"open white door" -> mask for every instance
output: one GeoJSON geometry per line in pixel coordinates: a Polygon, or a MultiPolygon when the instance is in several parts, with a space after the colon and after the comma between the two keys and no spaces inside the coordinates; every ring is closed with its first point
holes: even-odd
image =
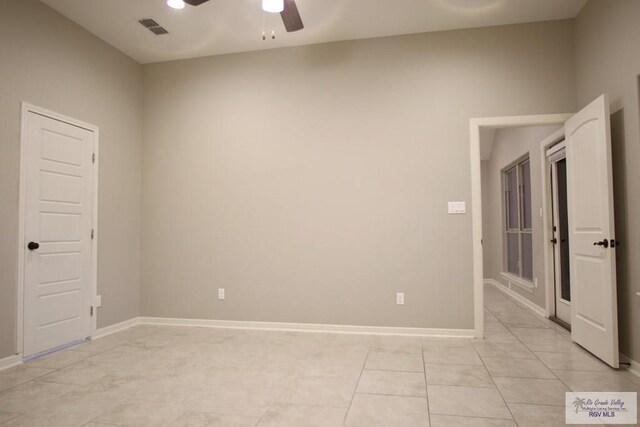
{"type": "Polygon", "coordinates": [[[615,240],[610,120],[608,96],[604,94],[565,123],[567,153],[568,215],[569,224],[571,291],[572,302],[571,309],[572,339],[608,364],[615,368],[619,367],[615,249],[617,245],[615,240]]]}

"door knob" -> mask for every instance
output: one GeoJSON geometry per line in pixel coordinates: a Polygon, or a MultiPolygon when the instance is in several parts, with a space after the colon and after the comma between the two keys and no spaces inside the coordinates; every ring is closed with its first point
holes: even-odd
{"type": "Polygon", "coordinates": [[[32,250],[36,250],[40,247],[39,243],[35,242],[29,242],[27,246],[29,250],[34,251],[32,250]]]}
{"type": "Polygon", "coordinates": [[[608,248],[609,246],[609,241],[606,239],[603,240],[598,242],[593,243],[595,244],[593,245],[602,246],[605,248],[608,248]]]}

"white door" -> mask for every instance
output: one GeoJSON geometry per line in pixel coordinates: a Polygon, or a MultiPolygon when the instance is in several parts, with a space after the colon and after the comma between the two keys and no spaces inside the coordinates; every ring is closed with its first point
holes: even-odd
{"type": "Polygon", "coordinates": [[[616,283],[614,213],[609,104],[608,95],[602,95],[565,123],[567,154],[567,169],[570,253],[572,339],[616,369],[619,365],[616,283]]]}
{"type": "Polygon", "coordinates": [[[27,112],[26,125],[25,173],[24,272],[24,357],[29,356],[91,336],[91,297],[92,247],[93,156],[94,132],[31,112],[27,112]]]}

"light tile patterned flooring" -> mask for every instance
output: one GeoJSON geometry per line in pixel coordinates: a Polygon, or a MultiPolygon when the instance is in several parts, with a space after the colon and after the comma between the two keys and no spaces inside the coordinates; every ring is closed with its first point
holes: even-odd
{"type": "Polygon", "coordinates": [[[489,286],[485,289],[487,337],[477,340],[276,332],[184,327],[140,326],[0,372],[0,424],[4,426],[174,426],[276,426],[309,427],[498,426],[564,426],[564,392],[569,389],[587,391],[640,391],[640,378],[624,371],[614,371],[571,342],[568,332],[528,311],[489,286]]]}

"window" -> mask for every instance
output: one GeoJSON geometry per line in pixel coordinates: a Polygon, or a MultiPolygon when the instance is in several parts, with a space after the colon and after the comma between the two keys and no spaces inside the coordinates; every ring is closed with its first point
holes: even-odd
{"type": "Polygon", "coordinates": [[[505,218],[505,263],[507,272],[530,281],[533,281],[532,248],[532,227],[530,166],[529,157],[503,171],[505,218]]]}

